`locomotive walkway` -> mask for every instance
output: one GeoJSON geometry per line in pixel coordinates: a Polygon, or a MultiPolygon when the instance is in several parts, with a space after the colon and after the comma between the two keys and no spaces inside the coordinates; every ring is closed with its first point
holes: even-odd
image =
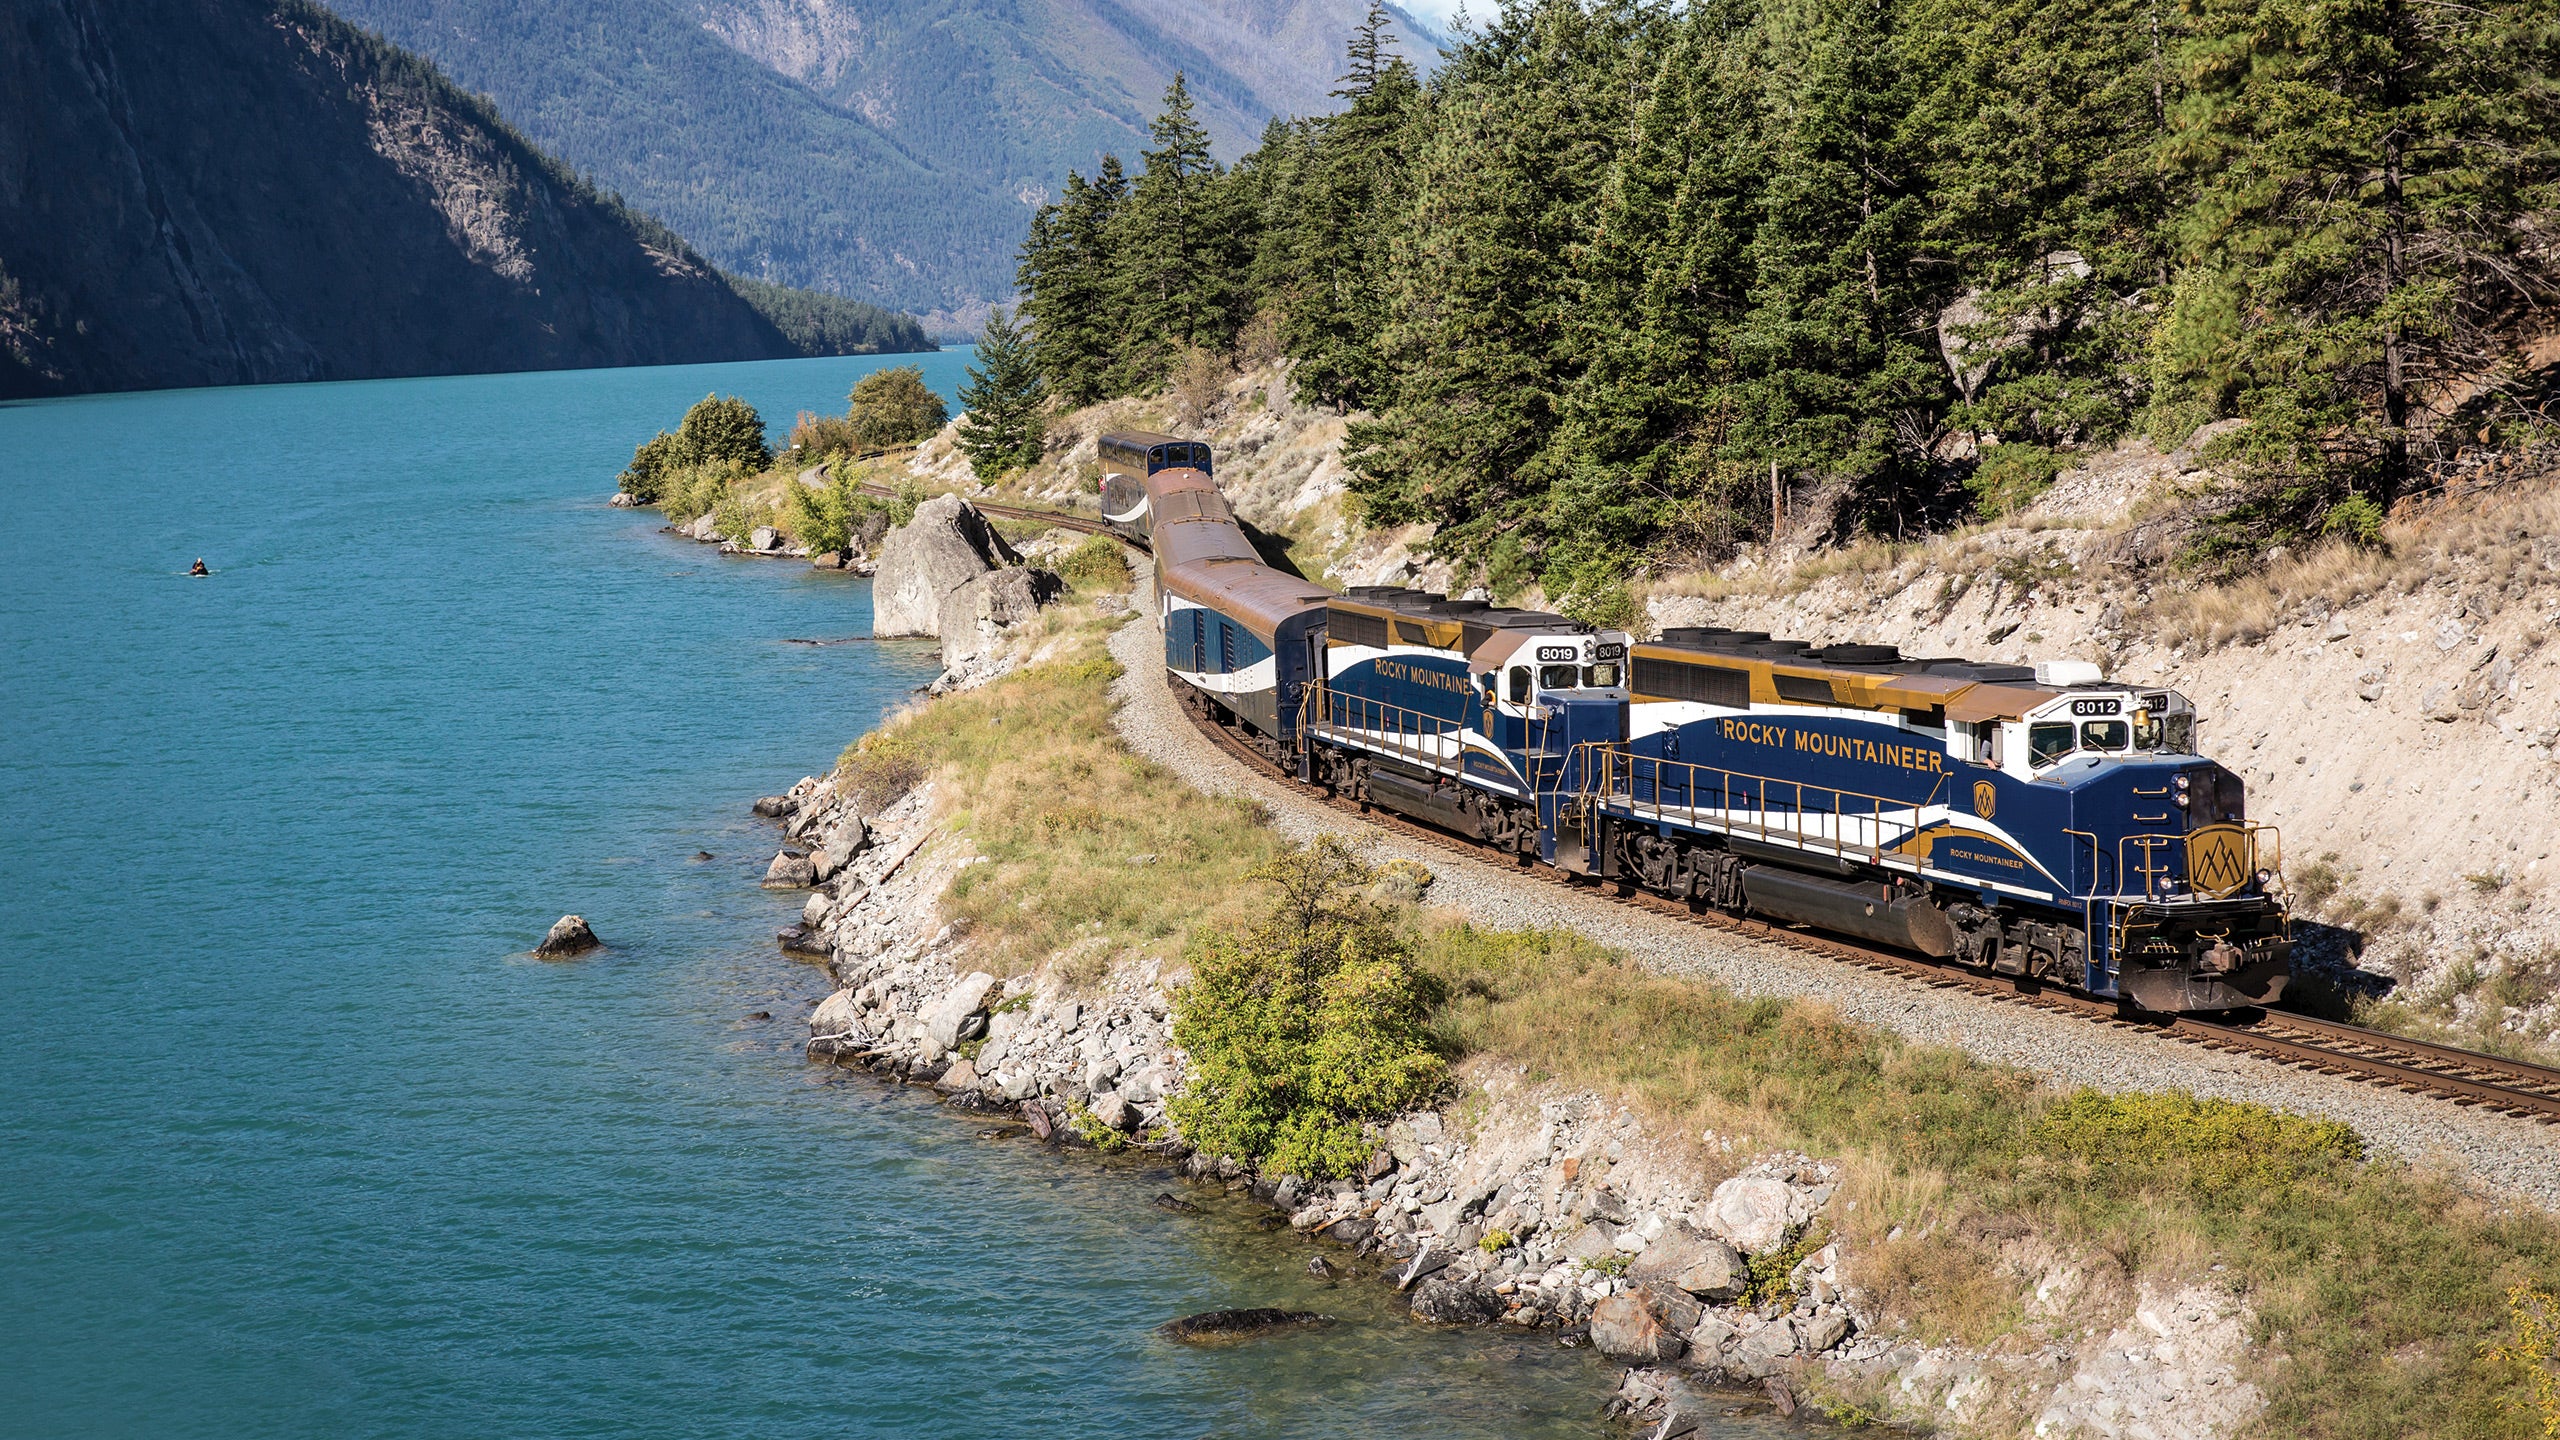
{"type": "Polygon", "coordinates": [[[1130,748],[1203,791],[1252,799],[1266,806],[1278,831],[1300,842],[1325,833],[1359,833],[1379,856],[1412,859],[1437,875],[1431,897],[1493,927],[1568,927],[1627,953],[1658,973],[1699,976],[1744,994],[1826,1003],[1847,1018],[1888,1028],[1918,1043],[1951,1045],[1983,1060],[2031,1069],[2065,1083],[2111,1092],[2172,1089],[2332,1118],[2351,1124],[2377,1149],[2410,1162],[2464,1171],[2487,1188],[2560,1211],[2560,1128],[2489,1107],[2526,1083],[2519,1075],[2475,1074],[2482,1104],[2458,1105],[2437,1097],[2454,1088],[2414,1072],[2403,1088],[2435,1090],[2427,1096],[2296,1067],[2356,1046],[2355,1032],[2281,1015],[2263,1036],[2228,1030],[2204,1046],[2138,1026],[2094,1024],[2082,1015],[1979,994],[1944,980],[1866,967],[1622,902],[1589,887],[1538,876],[1332,808],[1314,796],[1247,767],[1197,730],[1164,683],[1151,586],[1141,565],[1134,619],[1114,636],[1110,647],[1126,672],[1115,688],[1115,722],[1130,748]],[[2261,1058],[2291,1046],[2293,1065],[2261,1058]]]}

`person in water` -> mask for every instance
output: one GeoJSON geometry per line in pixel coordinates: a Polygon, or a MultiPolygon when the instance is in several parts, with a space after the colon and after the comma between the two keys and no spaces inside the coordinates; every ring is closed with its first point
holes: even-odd
{"type": "Polygon", "coordinates": [[[209,576],[210,572],[204,559],[199,557],[194,562],[189,574],[191,576],[209,576]]]}

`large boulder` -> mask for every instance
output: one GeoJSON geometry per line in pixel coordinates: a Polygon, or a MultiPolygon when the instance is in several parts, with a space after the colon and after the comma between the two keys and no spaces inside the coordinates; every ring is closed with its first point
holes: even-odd
{"type": "Polygon", "coordinates": [[[1714,1190],[1709,1207],[1709,1222],[1742,1252],[1756,1254],[1772,1250],[1785,1240],[1791,1225],[1793,1194],[1785,1182],[1771,1177],[1747,1176],[1727,1179],[1714,1190]]]}
{"type": "Polygon", "coordinates": [[[993,570],[1019,563],[1019,558],[971,504],[955,495],[944,495],[920,504],[908,524],[888,532],[881,541],[873,588],[874,636],[924,636],[940,634],[942,600],[951,592],[993,570]]]}
{"type": "Polygon", "coordinates": [[[983,972],[974,972],[962,979],[935,1009],[926,1022],[926,1036],[945,1050],[956,1047],[964,1038],[961,1033],[969,1021],[983,1009],[987,998],[997,983],[994,977],[983,972]]]}
{"type": "Polygon", "coordinates": [[[1677,1359],[1687,1348],[1684,1340],[1664,1325],[1641,1293],[1621,1293],[1602,1299],[1592,1312],[1589,1335],[1595,1350],[1612,1359],[1650,1365],[1677,1359]]]}
{"type": "Polygon", "coordinates": [[[815,883],[814,867],[807,855],[786,849],[779,851],[770,864],[762,882],[765,888],[805,889],[815,883]]]}
{"type": "Polygon", "coordinates": [[[1797,1352],[1798,1338],[1792,1319],[1781,1316],[1745,1337],[1733,1358],[1733,1367],[1754,1379],[1765,1378],[1781,1369],[1785,1360],[1797,1352]]]}
{"type": "Polygon", "coordinates": [[[833,992],[815,1008],[808,1021],[812,1036],[837,1037],[855,1033],[860,1029],[861,1008],[855,991],[849,987],[833,992]]]}
{"type": "Polygon", "coordinates": [[[1005,629],[1035,616],[1040,608],[1055,601],[1064,592],[1063,584],[1052,573],[1016,566],[990,571],[967,581],[944,596],[940,605],[938,625],[943,663],[948,667],[992,650],[1005,629]]]}
{"type": "Polygon", "coordinates": [[[1663,1232],[1636,1257],[1628,1270],[1629,1279],[1641,1282],[1665,1282],[1702,1299],[1724,1301],[1738,1297],[1749,1280],[1741,1257],[1722,1240],[1698,1234],[1684,1226],[1676,1226],[1663,1232]]]}

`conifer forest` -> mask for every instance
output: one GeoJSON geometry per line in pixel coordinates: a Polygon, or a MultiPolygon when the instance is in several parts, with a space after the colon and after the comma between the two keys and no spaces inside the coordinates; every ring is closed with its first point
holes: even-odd
{"type": "Polygon", "coordinates": [[[1379,12],[1351,39],[1336,114],[1274,124],[1235,167],[1218,165],[1179,80],[1134,165],[1108,157],[1036,214],[1018,276],[1040,375],[1062,404],[1156,389],[1194,352],[1277,345],[1301,397],[1349,412],[1354,493],[1371,524],[1435,523],[1440,545],[1506,584],[1574,591],[1653,560],[1709,561],[1787,521],[1837,535],[1906,533],[1987,505],[2001,482],[2141,432],[2167,450],[2207,427],[2216,466],[2240,482],[2189,558],[2226,569],[2295,534],[2371,538],[2388,506],[2463,447],[2537,443],[2559,418],[2549,365],[2560,201],[2560,9],[2539,0],[1512,0],[1425,76],[1394,48],[1379,12]]]}

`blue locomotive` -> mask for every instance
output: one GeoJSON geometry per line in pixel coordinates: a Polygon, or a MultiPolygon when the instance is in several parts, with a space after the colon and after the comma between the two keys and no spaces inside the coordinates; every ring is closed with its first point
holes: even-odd
{"type": "Polygon", "coordinates": [[[2196,712],[2175,690],[2107,684],[2090,665],[2013,666],[1904,656],[1886,645],[1810,645],[1718,628],[1675,629],[1646,644],[1558,616],[1382,586],[1335,594],[1263,564],[1213,484],[1206,445],[1156,434],[1103,436],[1103,508],[1116,528],[1154,549],[1168,676],[1194,709],[1236,725],[1274,763],[1312,782],[1560,868],[1716,908],[1825,929],[2162,1013],[2231,1010],[2275,1002],[2289,975],[2289,921],[2280,899],[2275,832],[2249,821],[2240,777],[2195,753],[2196,712]]]}

